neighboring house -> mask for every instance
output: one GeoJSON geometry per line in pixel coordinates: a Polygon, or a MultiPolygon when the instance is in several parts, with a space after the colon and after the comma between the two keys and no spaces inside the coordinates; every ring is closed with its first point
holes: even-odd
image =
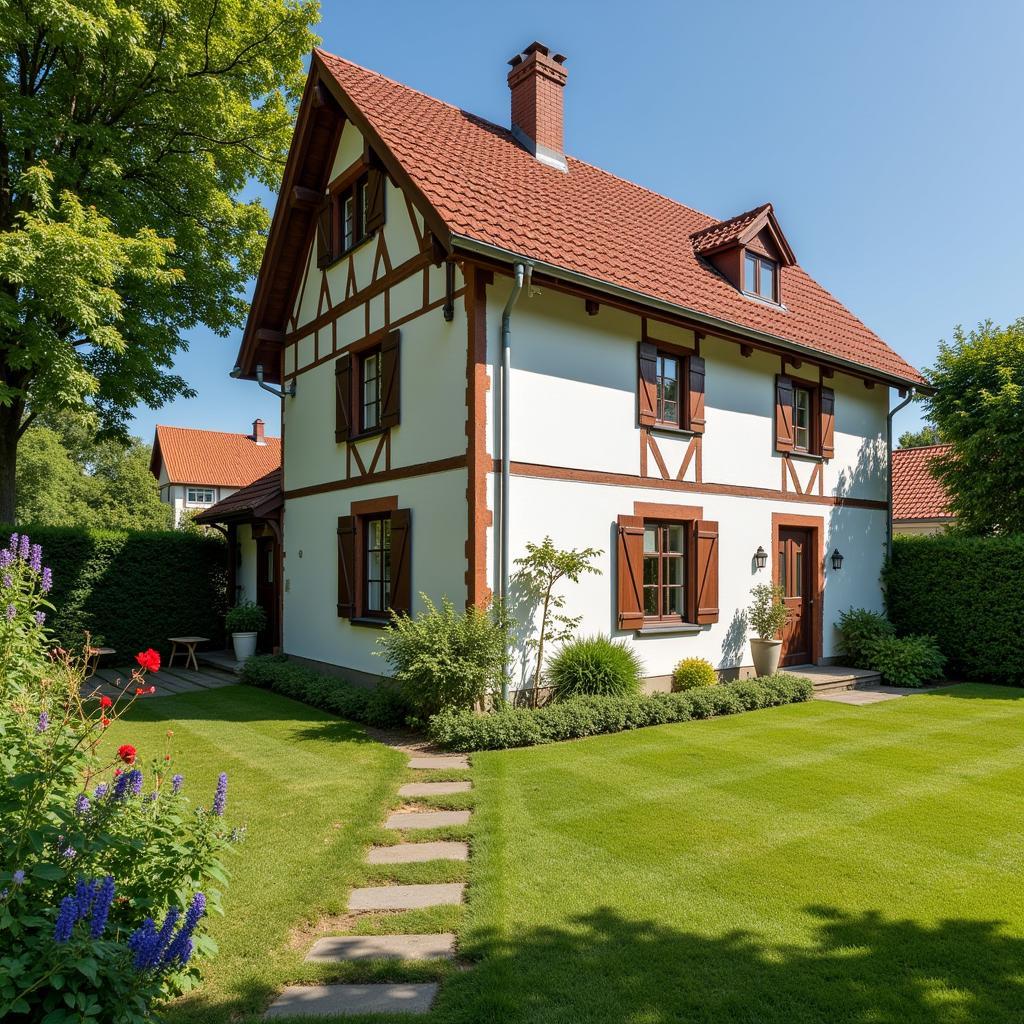
{"type": "Polygon", "coordinates": [[[151,455],[150,470],[158,481],[161,500],[173,506],[175,527],[179,524],[184,513],[202,511],[281,465],[281,439],[265,436],[263,419],[256,419],[251,434],[233,433],[157,425],[151,455]]]}
{"type": "Polygon", "coordinates": [[[948,508],[948,499],[944,487],[932,474],[930,467],[935,456],[946,453],[950,446],[942,444],[895,450],[892,454],[893,496],[893,533],[899,535],[928,535],[944,532],[955,520],[948,508]]]}
{"type": "Polygon", "coordinates": [[[680,657],[704,656],[730,676],[750,670],[746,609],[752,585],[774,578],[784,587],[791,615],[783,636],[785,664],[823,662],[835,655],[837,614],[851,605],[882,609],[879,579],[887,538],[887,422],[891,394],[923,386],[922,376],[801,269],[770,204],[722,222],[563,154],[564,59],[536,43],[511,60],[511,131],[317,49],[314,53],[235,375],[283,384],[283,648],[286,653],[371,678],[383,673],[374,642],[391,609],[416,612],[422,594],[480,606],[502,591],[527,543],[550,535],[559,547],[599,547],[601,574],[564,588],[567,614],[582,616],[581,633],[607,632],[635,646],[654,685],[662,685],[680,657]]]}

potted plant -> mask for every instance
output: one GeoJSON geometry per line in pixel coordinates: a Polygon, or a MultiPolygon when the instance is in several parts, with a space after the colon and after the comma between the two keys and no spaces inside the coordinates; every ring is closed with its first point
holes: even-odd
{"type": "Polygon", "coordinates": [[[754,587],[751,592],[753,600],[748,610],[748,620],[756,635],[750,642],[755,672],[758,677],[775,674],[780,661],[782,640],[776,639],[776,635],[786,623],[788,611],[783,603],[784,589],[777,585],[761,584],[754,587]]]}
{"type": "Polygon", "coordinates": [[[266,627],[266,614],[261,606],[251,601],[242,601],[226,614],[225,624],[226,630],[231,634],[236,660],[242,662],[255,653],[258,633],[266,627]]]}

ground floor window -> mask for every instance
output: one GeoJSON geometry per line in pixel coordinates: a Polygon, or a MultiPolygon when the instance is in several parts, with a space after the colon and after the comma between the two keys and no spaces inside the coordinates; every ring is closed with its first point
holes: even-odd
{"type": "Polygon", "coordinates": [[[401,614],[410,612],[412,589],[411,556],[411,510],[397,507],[397,497],[352,501],[350,514],[338,517],[338,615],[368,625],[381,625],[389,621],[392,613],[401,614]]]}
{"type": "Polygon", "coordinates": [[[661,620],[666,619],[683,620],[686,608],[685,595],[686,561],[685,525],[680,523],[666,523],[644,522],[644,552],[643,569],[645,618],[661,620]]]}
{"type": "Polygon", "coordinates": [[[390,609],[391,583],[391,518],[389,513],[378,516],[366,518],[363,532],[365,539],[365,557],[363,561],[364,573],[365,614],[382,617],[390,609]]]}

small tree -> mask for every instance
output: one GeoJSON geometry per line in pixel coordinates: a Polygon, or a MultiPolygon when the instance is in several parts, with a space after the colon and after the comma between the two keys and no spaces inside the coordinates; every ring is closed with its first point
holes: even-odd
{"type": "Polygon", "coordinates": [[[762,640],[773,640],[778,632],[785,625],[788,613],[783,601],[785,594],[784,588],[778,585],[761,584],[752,588],[751,593],[753,599],[748,611],[748,620],[757,637],[762,640]]]}
{"type": "Polygon", "coordinates": [[[898,443],[899,448],[904,449],[929,446],[941,444],[943,440],[938,428],[932,424],[926,422],[918,431],[906,431],[899,436],[898,443]]]}
{"type": "Polygon", "coordinates": [[[532,701],[536,707],[542,676],[545,644],[568,640],[579,625],[582,617],[571,617],[561,613],[565,600],[564,595],[555,593],[554,588],[563,578],[576,584],[584,573],[600,574],[601,570],[590,562],[603,553],[595,548],[563,550],[557,549],[549,536],[540,545],[526,543],[527,555],[514,561],[519,568],[512,578],[522,589],[527,597],[538,603],[541,609],[541,620],[538,635],[525,641],[527,647],[537,650],[532,701]]]}

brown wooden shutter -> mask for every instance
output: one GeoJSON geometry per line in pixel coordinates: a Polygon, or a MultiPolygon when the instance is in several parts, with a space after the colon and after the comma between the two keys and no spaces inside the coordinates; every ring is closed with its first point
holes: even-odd
{"type": "Polygon", "coordinates": [[[317,268],[323,268],[333,261],[334,253],[332,224],[333,220],[333,206],[332,197],[325,196],[319,208],[317,222],[317,268]]]}
{"type": "Polygon", "coordinates": [[[789,452],[793,450],[794,444],[793,419],[793,409],[794,395],[792,378],[781,374],[776,376],[775,415],[775,450],[779,452],[789,452]]]}
{"type": "Polygon", "coordinates": [[[338,616],[352,619],[356,614],[356,604],[357,582],[355,574],[356,568],[356,517],[351,515],[338,517],[337,533],[338,541],[338,599],[337,608],[338,616]]]}
{"type": "Polygon", "coordinates": [[[400,418],[400,332],[396,330],[387,335],[382,344],[381,351],[381,374],[382,382],[381,405],[381,425],[386,428],[398,425],[400,418]]]}
{"type": "Polygon", "coordinates": [[[653,426],[656,420],[657,356],[657,350],[655,345],[642,341],[638,346],[638,379],[639,421],[642,426],[653,426]]]}
{"type": "Polygon", "coordinates": [[[644,522],[643,517],[623,515],[618,517],[617,597],[618,627],[623,630],[638,629],[643,625],[644,617],[643,588],[643,556],[644,522]]]}
{"type": "Polygon", "coordinates": [[[385,189],[386,175],[379,166],[371,164],[367,174],[367,205],[366,222],[364,226],[365,234],[370,234],[382,227],[385,220],[385,189]]]}
{"type": "Polygon", "coordinates": [[[353,432],[352,417],[352,361],[350,353],[344,353],[336,362],[336,420],[335,437],[336,443],[346,441],[353,432]]]}
{"type": "Polygon", "coordinates": [[[703,433],[705,429],[705,361],[701,356],[692,355],[687,358],[688,415],[687,426],[693,433],[703,433]]]}
{"type": "Polygon", "coordinates": [[[714,521],[696,520],[691,525],[691,585],[693,622],[700,624],[717,623],[719,616],[718,523],[714,521]]]}
{"type": "Polygon", "coordinates": [[[411,580],[411,509],[396,509],[391,514],[390,544],[391,584],[390,609],[399,614],[410,614],[412,601],[411,580]]]}
{"type": "Polygon", "coordinates": [[[831,459],[834,455],[834,418],[835,400],[834,389],[822,387],[820,393],[820,438],[821,454],[824,459],[831,459]]]}

